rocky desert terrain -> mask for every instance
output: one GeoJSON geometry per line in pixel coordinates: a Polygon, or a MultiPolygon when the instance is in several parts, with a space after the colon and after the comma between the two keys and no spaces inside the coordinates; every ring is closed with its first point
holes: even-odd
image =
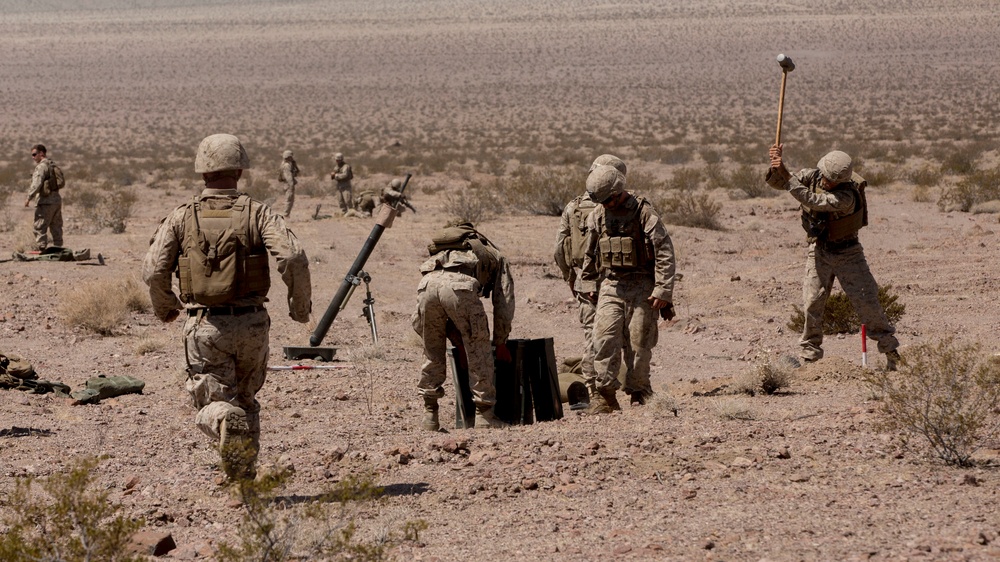
{"type": "MultiPolygon", "coordinates": [[[[82,294],[120,291],[135,277],[158,220],[199,190],[192,157],[200,138],[219,131],[237,134],[247,147],[253,167],[242,183],[255,197],[275,201],[281,150],[293,149],[304,175],[289,223],[310,255],[315,318],[324,311],[373,226],[373,220],[337,217],[329,177],[334,152],[343,152],[356,171],[355,192],[412,172],[409,193],[418,213],[404,213],[384,234],[365,268],[371,277],[381,341],[374,347],[357,293],[326,335],[344,369],[272,373],[262,391],[262,466],[294,471],[276,506],[293,518],[332,486],[352,476],[374,475],[383,498],[349,506],[361,540],[376,542],[412,520],[427,523],[419,538],[393,543],[388,553],[399,560],[986,560],[1000,558],[1000,440],[985,440],[971,468],[950,467],[930,454],[923,440],[881,430],[878,398],[863,381],[858,334],[827,337],[824,360],[792,370],[791,385],[774,395],[736,395],[725,390],[759,364],[796,355],[798,335],[786,326],[800,295],[806,248],[794,200],[759,183],[773,137],[781,73],[774,55],[787,52],[798,66],[789,76],[782,137],[791,167],[810,167],[828,149],[849,151],[869,181],[870,225],[860,233],[872,271],[907,307],[897,327],[903,350],[951,336],[990,355],[998,350],[997,213],[962,194],[988,189],[1000,163],[1000,7],[989,1],[724,2],[461,1],[209,2],[98,0],[24,3],[0,0],[0,71],[4,101],[0,137],[0,258],[27,248],[33,209],[22,207],[32,168],[28,148],[40,141],[66,173],[66,246],[102,254],[105,263],[0,262],[0,351],[23,355],[43,378],[79,388],[95,375],[130,375],[146,382],[144,392],[81,406],[54,396],[0,390],[0,429],[31,428],[0,437],[0,517],[17,512],[8,499],[18,479],[56,475],[82,457],[101,456],[93,481],[125,515],[172,536],[178,546],[163,559],[211,559],[222,542],[233,543],[244,510],[221,481],[216,452],[196,428],[183,384],[181,321],[163,325],[148,310],[131,312],[105,335],[71,320],[82,294]],[[470,215],[511,259],[518,307],[512,338],[553,338],[558,359],[582,354],[576,308],[551,256],[559,217],[531,211],[522,202],[555,188],[516,180],[546,175],[583,187],[588,165],[600,153],[616,153],[629,163],[629,185],[661,206],[678,255],[677,319],[661,325],[652,374],[656,400],[609,415],[585,418],[567,409],[563,420],[491,431],[455,429],[448,416],[439,435],[419,430],[422,403],[416,393],[422,349],[409,324],[429,236],[449,219],[470,215]]],[[[286,366],[282,346],[307,344],[312,327],[288,319],[284,287],[275,274],[271,295],[271,364],[286,366]]],[[[442,412],[452,412],[455,390],[448,382],[442,412]]],[[[871,368],[885,366],[871,344],[871,368]]]]}

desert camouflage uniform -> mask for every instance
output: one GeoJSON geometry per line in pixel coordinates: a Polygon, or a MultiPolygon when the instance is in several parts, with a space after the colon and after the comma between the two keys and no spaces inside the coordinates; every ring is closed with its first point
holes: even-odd
{"type": "Polygon", "coordinates": [[[647,299],[651,296],[669,302],[673,301],[672,295],[675,273],[675,260],[672,242],[658,214],[647,201],[629,194],[628,198],[613,210],[600,205],[588,216],[587,225],[586,254],[583,267],[583,280],[595,281],[601,278],[601,266],[598,261],[598,242],[607,227],[619,232],[630,230],[629,218],[633,217],[640,222],[642,231],[651,243],[654,259],[643,267],[630,270],[609,267],[605,270],[606,276],[600,285],[593,332],[595,356],[594,365],[599,389],[617,389],[620,385],[618,378],[625,332],[634,352],[633,374],[626,382],[625,393],[651,395],[650,366],[652,351],[658,340],[657,322],[659,315],[651,306],[647,299]]]}
{"type": "Polygon", "coordinates": [[[285,185],[285,201],[283,217],[289,217],[295,200],[295,188],[297,184],[297,177],[299,174],[299,169],[294,159],[283,159],[279,172],[279,181],[285,185]]]}
{"type": "Polygon", "coordinates": [[[377,196],[375,190],[367,189],[361,192],[353,201],[353,207],[346,212],[344,216],[350,217],[367,218],[372,216],[374,211],[377,206],[383,203],[395,204],[402,197],[402,193],[390,187],[385,187],[381,190],[381,194],[377,196]]]}
{"type": "MultiPolygon", "coordinates": [[[[150,286],[150,295],[155,315],[166,321],[175,310],[184,310],[188,316],[184,328],[184,339],[188,372],[186,387],[198,412],[195,421],[201,431],[215,440],[220,440],[220,425],[234,406],[245,410],[255,452],[259,447],[260,422],[259,417],[260,404],[254,398],[265,381],[269,347],[270,318],[264,307],[266,296],[249,296],[208,308],[196,303],[182,304],[171,285],[171,278],[184,247],[185,213],[190,204],[179,207],[167,216],[156,231],[142,265],[143,280],[150,286]]],[[[296,237],[286,226],[283,218],[255,200],[251,205],[251,220],[258,228],[265,247],[276,260],[277,270],[288,289],[288,305],[291,318],[298,322],[307,322],[311,307],[311,290],[308,260],[296,237]]],[[[237,190],[204,189],[201,196],[204,205],[214,209],[231,207],[237,196],[237,190]]]]}
{"type": "MultiPolygon", "coordinates": [[[[593,330],[597,304],[589,299],[588,294],[599,292],[600,281],[583,281],[582,264],[574,266],[573,252],[570,246],[573,239],[573,229],[577,229],[579,237],[583,238],[586,234],[586,221],[578,224],[577,213],[582,203],[592,205],[589,194],[585,193],[570,201],[564,208],[560,222],[554,254],[554,259],[562,274],[565,281],[572,283],[572,290],[579,309],[579,320],[584,330],[585,344],[581,364],[582,378],[590,391],[596,390],[596,373],[594,367],[594,353],[593,330]]],[[[625,331],[623,345],[627,381],[631,381],[633,376],[634,353],[628,341],[628,333],[625,331]]],[[[629,382],[625,386],[632,386],[629,382]]]]}
{"type": "MultiPolygon", "coordinates": [[[[850,300],[862,323],[866,325],[869,338],[877,340],[880,353],[889,353],[897,349],[899,343],[894,335],[895,329],[890,323],[878,298],[878,287],[866,261],[863,248],[855,234],[852,238],[831,243],[810,235],[803,289],[805,323],[800,342],[802,359],[813,362],[823,357],[823,317],[834,279],[838,280],[843,290],[850,300]]],[[[818,169],[804,169],[790,178],[783,186],[800,204],[807,217],[825,213],[828,219],[835,219],[851,214],[855,209],[857,192],[846,184],[842,184],[828,191],[822,188],[822,177],[818,169]]]]}
{"type": "Polygon", "coordinates": [[[486,245],[490,257],[482,262],[472,250],[444,250],[435,254],[419,267],[423,275],[418,287],[418,307],[412,318],[413,329],[423,338],[425,359],[417,391],[423,396],[436,399],[444,395],[442,386],[446,377],[446,325],[450,321],[460,333],[467,355],[470,386],[477,408],[491,408],[496,402],[494,378],[495,370],[488,322],[484,307],[480,300],[485,288],[492,287],[491,299],[493,308],[493,345],[505,344],[510,333],[515,307],[513,280],[506,260],[494,246],[486,245]]]}
{"type": "Polygon", "coordinates": [[[43,184],[50,179],[50,171],[53,161],[46,157],[39,162],[35,167],[28,197],[29,201],[37,195],[33,226],[36,249],[43,250],[49,245],[47,233],[51,232],[52,246],[63,247],[63,225],[61,197],[58,190],[52,189],[48,195],[43,195],[43,184]]]}
{"type": "Polygon", "coordinates": [[[336,181],[337,194],[338,202],[341,213],[346,215],[348,210],[352,208],[353,199],[352,184],[350,178],[352,174],[350,165],[345,162],[340,162],[336,167],[335,171],[331,175],[332,179],[336,181]]]}

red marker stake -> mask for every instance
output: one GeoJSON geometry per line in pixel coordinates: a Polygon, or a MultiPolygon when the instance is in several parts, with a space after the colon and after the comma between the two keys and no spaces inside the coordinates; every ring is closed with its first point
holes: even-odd
{"type": "Polygon", "coordinates": [[[862,323],[861,328],[862,367],[868,367],[867,356],[867,336],[866,325],[862,323]]]}

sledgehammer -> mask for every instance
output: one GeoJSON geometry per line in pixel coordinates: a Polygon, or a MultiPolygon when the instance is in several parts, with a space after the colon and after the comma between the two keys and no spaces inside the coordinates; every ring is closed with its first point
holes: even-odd
{"type": "Polygon", "coordinates": [[[783,110],[783,106],[785,94],[786,81],[788,73],[795,69],[794,63],[791,58],[784,54],[777,55],[777,61],[782,70],[782,77],[779,101],[777,123],[777,128],[775,145],[780,146],[783,110]]]}

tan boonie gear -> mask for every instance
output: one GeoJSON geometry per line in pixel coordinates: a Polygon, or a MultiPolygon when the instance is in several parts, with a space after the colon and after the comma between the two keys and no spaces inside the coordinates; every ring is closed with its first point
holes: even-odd
{"type": "Polygon", "coordinates": [[[853,172],[850,180],[841,182],[829,190],[822,187],[824,175],[819,169],[806,169],[799,173],[800,182],[812,193],[816,193],[820,190],[829,192],[850,191],[855,203],[852,210],[845,214],[810,210],[803,207],[801,217],[802,226],[810,242],[817,241],[828,243],[837,243],[857,238],[858,231],[868,224],[867,202],[865,197],[866,179],[853,172]]]}
{"type": "Polygon", "coordinates": [[[574,199],[572,210],[570,214],[570,235],[563,240],[563,254],[569,258],[569,265],[577,268],[582,267],[586,251],[586,228],[587,218],[598,205],[588,196],[581,195],[574,199]]]}
{"type": "Polygon", "coordinates": [[[41,194],[43,197],[51,195],[53,193],[58,192],[65,187],[65,183],[64,174],[60,167],[50,160],[48,160],[48,168],[45,179],[43,180],[41,194]]]}
{"type": "Polygon", "coordinates": [[[636,197],[638,204],[632,209],[618,210],[605,208],[604,219],[599,225],[598,252],[598,266],[604,270],[626,271],[646,268],[655,262],[655,253],[651,243],[643,229],[643,224],[639,217],[643,205],[650,205],[643,197],[636,197]]]}
{"type": "Polygon", "coordinates": [[[268,258],[260,233],[251,217],[251,198],[245,194],[241,194],[235,199],[197,196],[185,211],[185,229],[183,254],[178,258],[177,274],[179,281],[181,302],[211,306],[226,303],[235,299],[253,295],[265,296],[270,286],[268,258]]]}

